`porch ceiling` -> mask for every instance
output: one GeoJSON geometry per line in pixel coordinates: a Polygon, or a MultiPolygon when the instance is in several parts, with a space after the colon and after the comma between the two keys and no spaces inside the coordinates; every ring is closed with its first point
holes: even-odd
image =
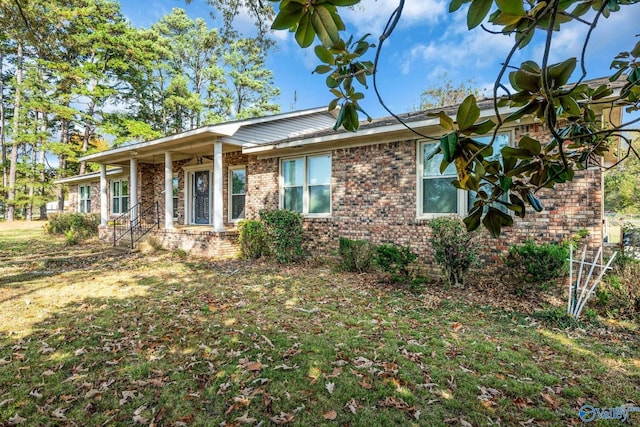
{"type": "MultiPolygon", "coordinates": [[[[121,147],[121,150],[111,150],[110,152],[98,153],[103,155],[94,156],[87,156],[89,161],[103,163],[110,165],[128,166],[132,158],[137,159],[139,163],[160,163],[164,162],[164,153],[168,151],[172,153],[172,158],[174,161],[192,158],[197,155],[213,155],[213,145],[217,140],[217,136],[208,133],[174,139],[157,145],[144,145],[121,147]]],[[[228,152],[239,151],[241,147],[227,143],[223,143],[223,152],[228,152]]]]}

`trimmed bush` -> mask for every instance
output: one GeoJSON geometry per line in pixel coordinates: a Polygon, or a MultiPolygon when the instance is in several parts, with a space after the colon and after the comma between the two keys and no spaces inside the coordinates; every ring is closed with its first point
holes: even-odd
{"type": "Polygon", "coordinates": [[[50,214],[48,217],[48,222],[45,226],[46,233],[57,235],[64,235],[71,244],[77,244],[78,240],[93,237],[98,235],[98,229],[100,222],[99,214],[64,213],[60,214],[50,214]]]}
{"type": "Polygon", "coordinates": [[[360,273],[367,271],[371,268],[375,257],[375,248],[370,242],[363,240],[352,240],[347,238],[339,237],[339,249],[340,263],[339,268],[344,271],[360,273]]]}
{"type": "Polygon", "coordinates": [[[260,216],[265,228],[267,245],[271,256],[281,263],[289,263],[301,260],[305,254],[302,246],[303,238],[303,218],[299,213],[287,210],[264,210],[260,212],[260,216]]]}
{"type": "Polygon", "coordinates": [[[433,248],[435,261],[443,270],[446,284],[449,285],[453,284],[460,285],[464,284],[464,277],[469,269],[480,264],[478,253],[478,241],[476,232],[467,232],[465,226],[459,219],[451,217],[443,217],[430,220],[429,225],[433,231],[429,240],[433,248]]]}
{"type": "Polygon", "coordinates": [[[238,223],[239,233],[239,241],[241,256],[246,259],[257,259],[268,254],[265,228],[263,223],[257,220],[243,220],[238,223]]]}
{"type": "Polygon", "coordinates": [[[394,281],[404,283],[408,282],[410,278],[410,273],[409,266],[417,259],[417,255],[412,252],[409,247],[401,247],[391,244],[382,244],[384,245],[377,246],[375,263],[379,266],[382,271],[391,274],[394,281]]]}
{"type": "Polygon", "coordinates": [[[569,255],[567,244],[552,243],[536,244],[534,241],[528,240],[522,245],[515,245],[510,247],[507,255],[503,258],[506,270],[505,274],[511,277],[514,283],[516,294],[523,294],[526,290],[537,289],[547,289],[552,282],[564,276],[567,270],[567,262],[569,255]]]}

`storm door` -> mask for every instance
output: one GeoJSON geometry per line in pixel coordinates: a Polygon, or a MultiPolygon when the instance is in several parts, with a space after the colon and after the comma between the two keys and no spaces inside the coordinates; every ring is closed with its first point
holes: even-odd
{"type": "Polygon", "coordinates": [[[193,224],[210,224],[210,171],[195,171],[193,174],[192,189],[193,201],[192,199],[193,213],[193,224]]]}

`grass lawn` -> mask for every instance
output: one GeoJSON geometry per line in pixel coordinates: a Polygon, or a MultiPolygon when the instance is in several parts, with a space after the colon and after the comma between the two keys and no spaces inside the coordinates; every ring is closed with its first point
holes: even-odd
{"type": "MultiPolygon", "coordinates": [[[[510,307],[511,294],[499,299],[479,288],[443,290],[436,284],[417,294],[380,283],[377,276],[337,273],[329,266],[303,266],[287,267],[231,261],[216,263],[200,259],[182,258],[170,252],[135,253],[94,242],[67,247],[62,239],[43,234],[41,225],[0,223],[0,425],[146,425],[181,426],[298,425],[302,426],[485,425],[578,425],[578,409],[585,404],[606,408],[631,403],[640,407],[640,347],[638,325],[608,322],[565,330],[542,325],[516,304],[510,307]]],[[[629,414],[630,423],[640,424],[640,413],[629,414]]],[[[619,425],[619,420],[592,424],[619,425]]]]}

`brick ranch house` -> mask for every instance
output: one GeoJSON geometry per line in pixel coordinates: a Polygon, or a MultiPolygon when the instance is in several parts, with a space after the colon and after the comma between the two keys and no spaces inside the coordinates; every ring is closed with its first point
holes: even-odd
{"type": "MultiPolygon", "coordinates": [[[[362,123],[359,132],[333,131],[334,115],[320,108],[212,125],[146,142],[134,143],[83,157],[79,160],[100,164],[100,172],[66,178],[57,181],[67,186],[71,211],[101,213],[100,238],[113,239],[113,222],[121,215],[133,215],[151,205],[157,205],[160,227],[150,233],[165,247],[213,257],[230,257],[237,254],[237,222],[243,218],[257,219],[260,210],[282,208],[298,211],[304,216],[305,243],[310,254],[329,254],[337,248],[339,237],[407,245],[427,262],[431,257],[428,220],[440,215],[465,214],[471,202],[467,193],[456,189],[450,184],[456,169],[439,174],[440,156],[428,160],[428,155],[435,146],[433,141],[422,140],[391,117],[362,123]]],[[[515,218],[514,226],[505,230],[499,239],[487,238],[487,259],[496,259],[512,245],[530,239],[540,242],[558,241],[584,228],[590,232],[590,247],[595,248],[603,244],[603,173],[595,167],[577,173],[574,181],[540,194],[545,210],[539,214],[530,209],[525,219],[515,218]]],[[[541,138],[548,134],[543,124],[524,118],[502,129],[495,143],[499,147],[513,143],[526,134],[541,138]]],[[[437,119],[422,112],[403,114],[402,119],[422,134],[438,137],[443,133],[437,119]]],[[[492,101],[481,101],[481,120],[494,116],[492,101]]],[[[602,111],[603,120],[619,119],[620,111],[602,111]]],[[[499,114],[507,114],[511,111],[504,107],[499,114]]]]}

